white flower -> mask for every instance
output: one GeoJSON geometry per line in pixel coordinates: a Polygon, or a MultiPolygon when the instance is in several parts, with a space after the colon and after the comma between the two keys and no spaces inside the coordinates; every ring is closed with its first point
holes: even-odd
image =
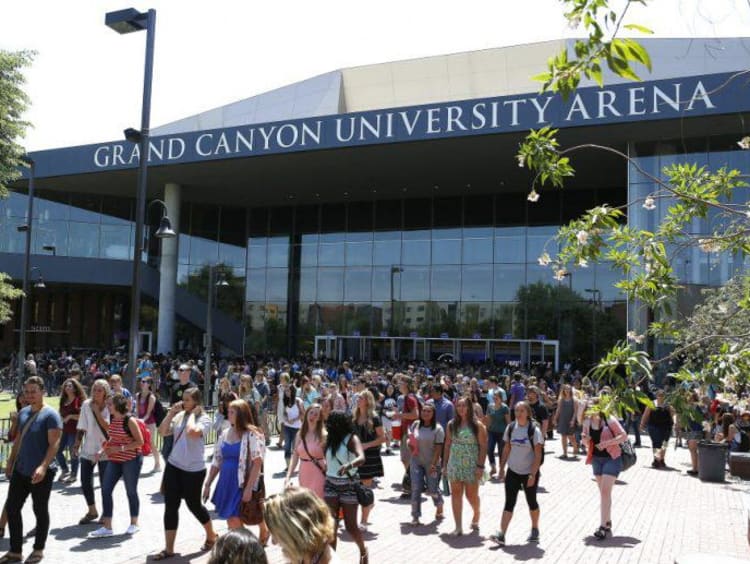
{"type": "Polygon", "coordinates": [[[554,279],[558,281],[562,281],[568,274],[568,272],[564,269],[559,269],[555,271],[554,279]]]}
{"type": "Polygon", "coordinates": [[[551,260],[549,254],[545,252],[539,257],[538,258],[538,264],[541,266],[547,266],[550,264],[551,260]]]}
{"type": "Polygon", "coordinates": [[[577,262],[577,266],[582,268],[586,268],[588,267],[588,263],[587,259],[583,258],[580,258],[577,262]]]}
{"type": "Polygon", "coordinates": [[[750,149],[750,136],[745,136],[739,141],[737,143],[740,148],[745,149],[745,150],[750,149]]]}
{"type": "Polygon", "coordinates": [[[525,160],[523,155],[518,155],[516,156],[518,164],[518,165],[520,168],[524,168],[524,166],[525,160]]]}
{"type": "Polygon", "coordinates": [[[635,332],[635,331],[632,330],[627,332],[627,336],[628,340],[634,341],[635,343],[639,344],[643,343],[645,339],[645,335],[640,335],[635,332]]]}
{"type": "Polygon", "coordinates": [[[650,196],[649,196],[644,200],[643,207],[643,208],[650,211],[650,210],[654,210],[656,207],[654,198],[650,196]]]}
{"type": "Polygon", "coordinates": [[[576,238],[580,246],[581,245],[586,245],[589,235],[587,231],[583,230],[579,230],[576,234],[576,238]]]}
{"type": "Polygon", "coordinates": [[[745,215],[749,220],[750,218],[750,211],[746,211],[745,214],[745,215]]]}
{"type": "Polygon", "coordinates": [[[532,189],[532,191],[528,194],[527,199],[528,201],[532,202],[536,202],[538,201],[540,196],[536,191],[532,189]]]}
{"type": "Polygon", "coordinates": [[[703,251],[708,253],[713,252],[717,252],[721,249],[717,241],[710,239],[699,239],[698,242],[699,248],[703,251]]]}
{"type": "Polygon", "coordinates": [[[573,30],[577,29],[581,24],[582,19],[578,16],[575,17],[571,18],[570,18],[568,23],[568,27],[573,30]]]}

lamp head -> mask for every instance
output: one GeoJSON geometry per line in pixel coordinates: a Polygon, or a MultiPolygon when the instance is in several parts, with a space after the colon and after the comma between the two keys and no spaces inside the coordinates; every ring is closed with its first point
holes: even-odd
{"type": "Polygon", "coordinates": [[[45,282],[44,281],[41,275],[40,275],[38,279],[34,284],[34,287],[38,289],[42,289],[46,288],[45,282]]]}
{"type": "Polygon", "coordinates": [[[110,12],[105,15],[105,25],[109,27],[118,33],[125,34],[147,29],[149,16],[148,12],[140,12],[133,8],[126,9],[110,12]]]}
{"type": "Polygon", "coordinates": [[[139,143],[142,138],[142,134],[139,130],[132,128],[128,128],[123,131],[126,140],[133,143],[139,143]]]}
{"type": "Polygon", "coordinates": [[[220,273],[217,281],[216,284],[217,287],[228,287],[229,285],[228,281],[227,281],[224,273],[220,273]]]}
{"type": "Polygon", "coordinates": [[[154,236],[161,239],[177,237],[175,231],[172,229],[171,222],[166,215],[161,218],[159,227],[155,232],[154,236]]]}

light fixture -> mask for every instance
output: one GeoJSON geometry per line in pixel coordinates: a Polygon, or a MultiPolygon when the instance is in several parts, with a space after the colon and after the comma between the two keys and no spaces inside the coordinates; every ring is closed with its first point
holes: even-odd
{"type": "Polygon", "coordinates": [[[29,228],[28,224],[24,224],[22,225],[18,225],[17,227],[17,231],[21,233],[23,233],[27,232],[29,228]]]}
{"type": "Polygon", "coordinates": [[[229,284],[224,273],[220,273],[217,281],[215,285],[218,287],[227,287],[230,285],[229,284]]]}
{"type": "Polygon", "coordinates": [[[163,215],[160,220],[159,228],[155,231],[154,236],[161,239],[175,238],[177,233],[172,229],[171,222],[167,215],[163,215]]]}
{"type": "Polygon", "coordinates": [[[46,286],[42,276],[40,275],[39,274],[38,280],[34,283],[34,287],[38,289],[42,289],[46,288],[46,286]]]}
{"type": "Polygon", "coordinates": [[[140,143],[143,137],[140,131],[136,129],[132,128],[126,128],[123,132],[125,139],[130,142],[135,143],[140,143]]]}
{"type": "Polygon", "coordinates": [[[55,245],[51,245],[47,244],[49,245],[43,245],[42,248],[45,251],[50,252],[54,255],[52,256],[56,256],[56,247],[55,245]]]}
{"type": "Polygon", "coordinates": [[[148,23],[148,13],[142,13],[133,8],[126,9],[110,12],[105,15],[105,25],[108,27],[121,34],[126,34],[147,29],[148,23]]]}

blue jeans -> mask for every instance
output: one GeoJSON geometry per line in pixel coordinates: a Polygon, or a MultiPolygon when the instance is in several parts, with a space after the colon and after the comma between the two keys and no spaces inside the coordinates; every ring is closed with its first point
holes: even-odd
{"type": "Polygon", "coordinates": [[[607,475],[617,477],[622,470],[622,458],[620,457],[614,459],[607,457],[602,457],[592,456],[592,462],[593,474],[596,476],[607,475]]]}
{"type": "Polygon", "coordinates": [[[488,431],[488,448],[487,453],[491,467],[496,467],[495,451],[497,448],[498,458],[502,459],[502,453],[504,446],[503,433],[498,432],[488,431]]]}
{"type": "Polygon", "coordinates": [[[142,454],[132,460],[125,462],[117,462],[109,461],[107,465],[102,483],[102,496],[103,510],[102,517],[107,518],[111,518],[113,513],[113,500],[112,496],[113,490],[121,476],[124,481],[127,495],[131,518],[139,516],[139,501],[137,489],[138,482],[143,460],[142,454]]]}
{"type": "MultiPolygon", "coordinates": [[[[93,482],[93,475],[95,466],[94,462],[85,458],[80,458],[80,464],[81,474],[80,476],[81,486],[87,505],[91,506],[95,505],[95,500],[93,482]]],[[[108,461],[104,460],[99,460],[98,466],[100,485],[102,485],[108,461]]]]}
{"type": "Polygon", "coordinates": [[[283,425],[284,439],[284,454],[287,464],[291,458],[296,436],[299,429],[285,425],[283,425]]]}
{"type": "Polygon", "coordinates": [[[70,471],[73,476],[77,476],[79,461],[78,457],[73,456],[73,450],[72,448],[75,442],[76,437],[75,433],[71,434],[63,433],[60,442],[57,454],[56,455],[56,460],[63,473],[68,473],[69,469],[68,464],[65,458],[65,450],[69,448],[70,456],[70,471]]]}
{"type": "Polygon", "coordinates": [[[411,505],[412,509],[411,513],[413,518],[419,518],[421,515],[421,500],[422,488],[417,486],[423,483],[426,476],[427,488],[427,493],[432,499],[435,507],[443,506],[444,501],[440,489],[440,470],[438,466],[435,473],[431,475],[428,468],[421,465],[416,459],[416,457],[412,457],[410,464],[410,471],[412,487],[411,492],[411,505]]]}

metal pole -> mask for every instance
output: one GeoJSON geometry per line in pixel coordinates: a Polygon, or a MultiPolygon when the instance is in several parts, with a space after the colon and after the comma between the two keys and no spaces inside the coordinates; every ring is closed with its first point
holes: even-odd
{"type": "Polygon", "coordinates": [[[136,390],[136,366],[139,349],[141,267],[147,186],[147,175],[152,81],[155,26],[156,11],[152,9],[148,11],[143,97],[142,104],[140,151],[136,206],[136,219],[133,254],[130,318],[128,368],[129,372],[131,390],[136,390]]]}
{"type": "Polygon", "coordinates": [[[395,318],[394,297],[394,279],[395,269],[392,265],[390,275],[390,300],[391,312],[389,333],[392,338],[394,334],[395,318]]]}
{"type": "Polygon", "coordinates": [[[208,289],[206,325],[206,341],[205,350],[204,373],[204,404],[209,406],[210,400],[211,374],[212,340],[212,314],[213,304],[214,282],[214,266],[209,264],[208,289]]]}
{"type": "Polygon", "coordinates": [[[17,370],[18,390],[20,390],[23,384],[25,373],[26,341],[29,313],[29,296],[30,260],[33,217],[33,210],[35,183],[35,166],[34,162],[29,160],[30,172],[28,188],[28,203],[24,263],[22,286],[23,295],[21,305],[21,315],[19,341],[19,349],[17,363],[17,370]]]}

